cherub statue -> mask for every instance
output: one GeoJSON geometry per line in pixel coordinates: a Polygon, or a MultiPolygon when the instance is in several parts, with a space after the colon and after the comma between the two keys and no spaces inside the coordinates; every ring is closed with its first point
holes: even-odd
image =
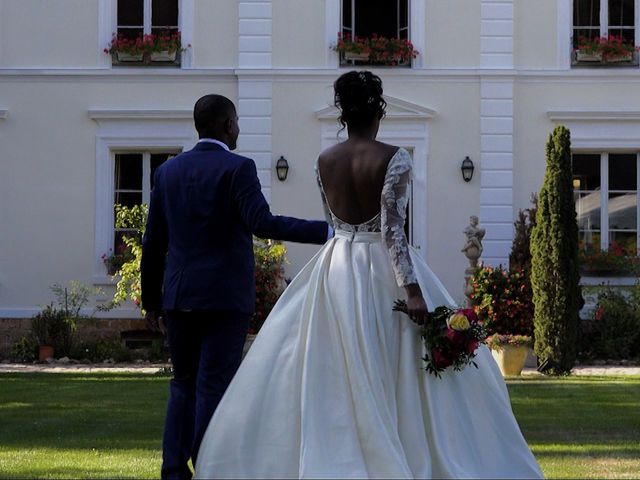
{"type": "Polygon", "coordinates": [[[461,251],[464,253],[473,265],[481,255],[483,250],[483,247],[481,242],[486,233],[485,229],[478,227],[479,221],[477,216],[474,215],[470,217],[470,223],[463,231],[467,238],[466,242],[461,251]]]}

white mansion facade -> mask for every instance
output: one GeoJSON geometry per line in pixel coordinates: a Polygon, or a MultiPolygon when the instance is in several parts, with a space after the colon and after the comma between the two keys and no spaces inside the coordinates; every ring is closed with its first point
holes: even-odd
{"type": "MultiPolygon", "coordinates": [[[[373,32],[410,39],[420,54],[407,66],[355,66],[374,70],[383,80],[389,108],[380,132],[380,140],[409,148],[415,159],[410,237],[456,299],[462,299],[465,258],[460,250],[470,215],[477,215],[486,231],[483,261],[492,264],[507,263],[517,210],[528,207],[530,195],[539,189],[545,169],[545,142],[554,125],[565,124],[572,130],[576,192],[582,240],[606,248],[615,241],[637,249],[640,142],[640,71],[635,53],[630,60],[615,63],[579,62],[573,48],[579,36],[616,34],[635,44],[640,38],[640,0],[0,0],[0,318],[28,318],[51,299],[49,284],[74,280],[111,289],[102,256],[117,247],[118,232],[114,232],[113,203],[135,204],[149,200],[152,170],[169,156],[192,147],[196,140],[191,114],[194,102],[207,92],[226,95],[237,104],[241,129],[239,153],[254,158],[265,194],[275,213],[321,219],[322,211],[313,166],[319,152],[339,139],[331,84],[342,73],[354,68],[332,49],[339,32],[367,36],[373,32]],[[115,31],[133,37],[165,29],[180,30],[185,51],[170,62],[125,62],[105,52],[115,31]],[[476,167],[471,182],[463,181],[460,164],[468,156],[476,167]],[[274,164],[283,156],[290,166],[286,180],[278,180],[274,164]]],[[[289,245],[288,275],[294,275],[318,248],[289,245]]],[[[124,317],[137,315],[134,308],[124,308],[110,315],[124,317]]]]}

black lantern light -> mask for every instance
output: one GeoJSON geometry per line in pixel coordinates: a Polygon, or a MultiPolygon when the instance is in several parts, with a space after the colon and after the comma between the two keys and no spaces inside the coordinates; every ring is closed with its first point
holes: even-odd
{"type": "Polygon", "coordinates": [[[287,160],[282,156],[277,160],[276,165],[276,171],[278,180],[283,181],[287,179],[289,169],[289,165],[287,160]]]}
{"type": "Polygon", "coordinates": [[[469,182],[472,179],[474,170],[475,168],[473,163],[470,158],[466,156],[462,163],[461,168],[463,178],[465,182],[469,182]]]}

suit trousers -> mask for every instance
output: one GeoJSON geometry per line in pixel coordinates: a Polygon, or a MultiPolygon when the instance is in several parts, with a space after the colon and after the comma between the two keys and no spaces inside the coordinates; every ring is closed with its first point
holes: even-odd
{"type": "Polygon", "coordinates": [[[251,315],[235,312],[191,311],[170,310],[165,312],[165,320],[173,369],[173,377],[170,383],[170,395],[168,403],[163,441],[162,479],[180,479],[191,478],[192,474],[188,464],[189,459],[195,464],[199,447],[212,415],[236,372],[240,364],[249,321],[251,315]]]}

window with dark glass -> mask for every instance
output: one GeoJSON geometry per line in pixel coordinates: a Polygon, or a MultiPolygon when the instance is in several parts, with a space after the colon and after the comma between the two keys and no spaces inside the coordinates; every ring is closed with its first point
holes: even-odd
{"type": "Polygon", "coordinates": [[[167,32],[175,32],[179,30],[178,23],[179,0],[118,0],[117,5],[117,30],[119,35],[124,35],[128,38],[136,38],[145,34],[167,32]]]}
{"type": "Polygon", "coordinates": [[[409,29],[408,0],[342,0],[342,34],[360,37],[370,37],[375,34],[389,38],[396,38],[409,39],[409,29]]]}
{"type": "MultiPolygon", "coordinates": [[[[128,152],[115,154],[114,185],[114,205],[122,205],[128,207],[149,203],[151,190],[153,185],[155,170],[170,157],[176,155],[177,151],[170,152],[128,152]]],[[[121,253],[125,251],[124,236],[135,234],[135,231],[127,229],[116,229],[114,224],[114,253],[121,253]]]]}
{"type": "Polygon", "coordinates": [[[573,184],[581,246],[586,249],[605,250],[618,246],[628,252],[638,252],[638,220],[640,213],[638,206],[638,165],[640,161],[640,153],[600,153],[598,154],[572,154],[573,184]]]}
{"type": "Polygon", "coordinates": [[[610,35],[623,38],[626,43],[635,45],[635,4],[636,0],[573,0],[573,47],[577,48],[582,37],[591,40],[600,37],[606,37],[610,35]]]}

